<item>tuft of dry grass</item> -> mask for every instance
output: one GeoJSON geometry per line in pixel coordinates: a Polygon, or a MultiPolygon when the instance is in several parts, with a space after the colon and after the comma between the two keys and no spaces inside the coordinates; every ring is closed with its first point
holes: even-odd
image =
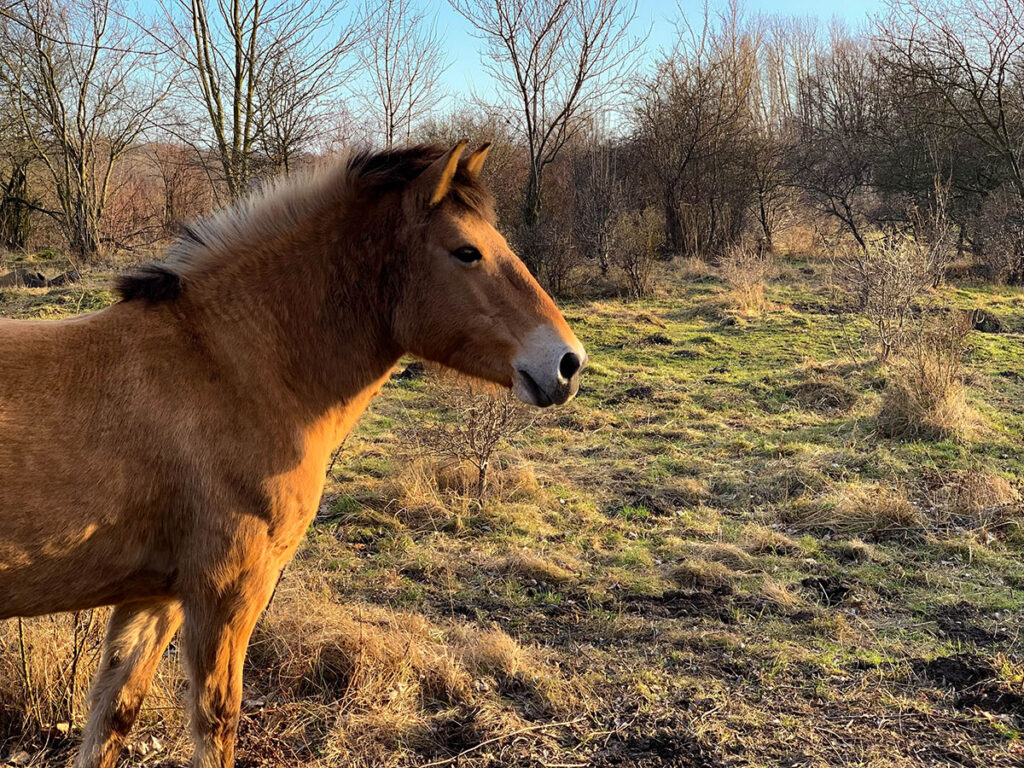
{"type": "Polygon", "coordinates": [[[715,270],[704,259],[694,256],[690,256],[678,260],[678,274],[684,280],[700,280],[716,276],[715,270]]]}
{"type": "Polygon", "coordinates": [[[771,605],[780,610],[791,611],[804,607],[806,603],[790,586],[771,578],[766,578],[763,582],[760,589],[760,596],[771,605]]]}
{"type": "Polygon", "coordinates": [[[793,385],[789,390],[790,394],[802,407],[822,411],[838,411],[850,409],[856,402],[858,398],[857,392],[837,376],[819,376],[793,385]]]}
{"type": "Polygon", "coordinates": [[[966,440],[979,419],[967,402],[963,382],[949,380],[934,360],[925,358],[919,361],[897,363],[886,385],[877,419],[879,433],[886,437],[901,439],[943,439],[966,440]]]}
{"type": "Polygon", "coordinates": [[[925,524],[924,516],[919,508],[912,503],[901,489],[878,484],[849,484],[842,489],[842,495],[826,518],[813,521],[816,525],[827,525],[841,530],[882,532],[895,529],[916,528],[925,524]]]}
{"type": "Polygon", "coordinates": [[[961,313],[946,313],[920,329],[910,348],[892,364],[877,419],[878,429],[883,436],[900,439],[949,439],[963,442],[969,438],[981,419],[967,401],[963,361],[966,350],[966,339],[971,327],[963,318],[961,313]]]}
{"type": "Polygon", "coordinates": [[[700,559],[722,564],[735,571],[744,571],[751,570],[755,564],[753,557],[736,545],[725,542],[712,542],[714,543],[698,544],[693,551],[695,556],[700,559]]]}
{"type": "Polygon", "coordinates": [[[568,583],[574,579],[574,574],[569,570],[556,563],[533,552],[525,550],[520,550],[503,558],[500,562],[499,568],[504,573],[518,577],[533,580],[540,583],[555,585],[568,583]]]}
{"type": "Polygon", "coordinates": [[[854,538],[840,543],[836,546],[836,554],[839,559],[844,562],[854,562],[859,563],[876,562],[881,559],[878,555],[874,547],[864,542],[858,538],[854,538]]]}
{"type": "Polygon", "coordinates": [[[747,246],[738,245],[730,248],[722,259],[719,268],[721,276],[731,287],[730,299],[736,308],[743,314],[752,315],[760,314],[769,306],[765,294],[765,282],[771,273],[773,266],[771,255],[767,252],[759,252],[747,246]]]}
{"type": "Polygon", "coordinates": [[[712,590],[732,585],[739,576],[736,572],[723,563],[696,557],[691,557],[676,566],[670,573],[671,580],[681,588],[693,590],[701,589],[712,590]]]}
{"type": "Polygon", "coordinates": [[[748,552],[755,555],[768,554],[782,556],[797,556],[803,553],[799,544],[791,538],[768,527],[755,523],[750,523],[741,530],[741,541],[748,552]]]}
{"type": "Polygon", "coordinates": [[[938,501],[947,511],[968,527],[977,529],[998,530],[1013,526],[1020,527],[1024,517],[1024,509],[1020,492],[1002,476],[981,470],[955,474],[947,484],[940,489],[938,501]]]}

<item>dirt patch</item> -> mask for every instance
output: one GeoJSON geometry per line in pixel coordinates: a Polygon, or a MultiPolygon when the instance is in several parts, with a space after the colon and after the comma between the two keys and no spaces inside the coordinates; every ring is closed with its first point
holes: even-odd
{"type": "Polygon", "coordinates": [[[641,385],[639,386],[631,387],[618,394],[606,400],[607,403],[613,405],[631,401],[650,400],[654,394],[654,387],[647,385],[641,385]]]}
{"type": "Polygon", "coordinates": [[[640,340],[642,345],[648,345],[669,346],[674,344],[673,339],[666,334],[662,333],[654,333],[640,340]]]}
{"type": "Polygon", "coordinates": [[[989,645],[1007,640],[1006,633],[997,631],[993,632],[984,628],[977,623],[983,614],[978,607],[962,600],[954,605],[939,606],[928,617],[936,623],[940,634],[955,640],[964,641],[982,645],[989,645]]]}
{"type": "Polygon", "coordinates": [[[916,673],[935,683],[957,690],[963,690],[995,678],[995,672],[988,660],[976,654],[962,653],[949,656],[939,657],[926,661],[919,659],[914,661],[912,665],[916,673]]]}
{"type": "Polygon", "coordinates": [[[950,689],[958,693],[953,703],[956,708],[964,710],[980,710],[999,715],[1011,715],[1020,719],[1024,718],[1024,688],[998,679],[998,672],[991,660],[980,655],[971,653],[961,653],[927,660],[919,659],[912,663],[915,672],[937,686],[950,689]]]}
{"type": "Polygon", "coordinates": [[[840,604],[850,595],[853,585],[836,575],[824,577],[809,577],[802,580],[801,585],[810,591],[816,600],[828,606],[835,606],[840,604]]]}
{"type": "Polygon", "coordinates": [[[609,610],[622,610],[628,613],[641,614],[649,618],[674,618],[703,616],[716,618],[724,623],[735,623],[736,619],[732,614],[731,607],[733,591],[730,586],[724,585],[712,590],[668,590],[659,595],[628,594],[604,606],[609,610]]]}
{"type": "Polygon", "coordinates": [[[976,709],[995,714],[1014,716],[1019,724],[1024,722],[1024,695],[1018,686],[1015,691],[1008,683],[990,682],[982,685],[978,688],[957,697],[955,704],[958,708],[971,710],[976,709]]]}
{"type": "MultiPolygon", "coordinates": [[[[693,717],[677,711],[655,715],[642,715],[624,727],[617,728],[588,763],[596,768],[642,767],[647,768],[717,768],[724,764],[712,751],[701,744],[690,723],[693,717]]],[[[678,709],[689,709],[687,702],[677,703],[678,709]]]]}

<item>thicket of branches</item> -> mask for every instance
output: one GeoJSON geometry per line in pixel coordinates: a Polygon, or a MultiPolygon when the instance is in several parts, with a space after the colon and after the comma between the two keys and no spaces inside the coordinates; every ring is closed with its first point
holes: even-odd
{"type": "Polygon", "coordinates": [[[163,0],[154,18],[136,18],[116,0],[11,0],[0,14],[0,249],[59,247],[83,263],[119,251],[144,257],[179,224],[341,146],[469,138],[494,143],[487,172],[506,231],[532,268],[556,291],[571,292],[589,277],[620,281],[634,295],[649,290],[651,259],[681,256],[716,262],[739,246],[767,253],[795,226],[842,242],[850,269],[873,265],[890,243],[942,243],[943,262],[968,257],[991,279],[1024,283],[1024,9],[1015,0],[896,0],[857,31],[795,18],[749,15],[739,5],[678,15],[676,45],[648,56],[632,0],[450,0],[452,10],[466,18],[481,47],[482,71],[492,79],[491,98],[444,94],[441,83],[449,51],[470,41],[445,39],[432,16],[411,0],[242,0],[229,4],[195,0],[163,0]],[[644,236],[626,237],[629,223],[643,222],[644,236]],[[927,222],[942,219],[942,233],[928,232],[927,222]]]}

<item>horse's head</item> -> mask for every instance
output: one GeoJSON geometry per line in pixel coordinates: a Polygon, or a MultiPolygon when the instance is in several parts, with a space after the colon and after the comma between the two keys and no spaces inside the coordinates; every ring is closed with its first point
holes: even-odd
{"type": "Polygon", "coordinates": [[[525,402],[542,407],[566,402],[577,393],[580,372],[587,362],[586,352],[553,302],[497,230],[490,198],[479,182],[479,173],[487,152],[486,146],[464,157],[465,140],[438,157],[402,191],[404,231],[397,233],[405,266],[400,293],[395,309],[394,330],[397,341],[409,352],[460,371],[510,388],[525,402]]]}

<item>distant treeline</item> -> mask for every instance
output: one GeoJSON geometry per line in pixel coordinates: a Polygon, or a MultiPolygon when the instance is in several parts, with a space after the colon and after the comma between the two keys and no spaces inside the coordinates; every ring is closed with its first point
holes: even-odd
{"type": "Polygon", "coordinates": [[[440,82],[453,42],[410,0],[383,0],[352,8],[340,0],[243,0],[233,4],[168,0],[154,19],[135,19],[114,0],[17,0],[0,10],[0,247],[15,251],[44,245],[61,247],[82,264],[118,252],[145,252],[173,235],[178,224],[241,196],[265,180],[297,169],[344,146],[470,139],[494,143],[488,173],[504,228],[530,266],[557,291],[569,292],[588,274],[630,273],[630,260],[678,255],[714,260],[736,246],[770,251],[795,230],[864,250],[888,236],[926,240],[937,225],[990,279],[1024,282],[1024,6],[1016,0],[897,0],[857,31],[804,19],[749,15],[738,5],[678,17],[678,41],[671,50],[652,55],[636,31],[636,6],[623,0],[450,0],[478,37],[493,99],[443,98],[440,82]]]}

